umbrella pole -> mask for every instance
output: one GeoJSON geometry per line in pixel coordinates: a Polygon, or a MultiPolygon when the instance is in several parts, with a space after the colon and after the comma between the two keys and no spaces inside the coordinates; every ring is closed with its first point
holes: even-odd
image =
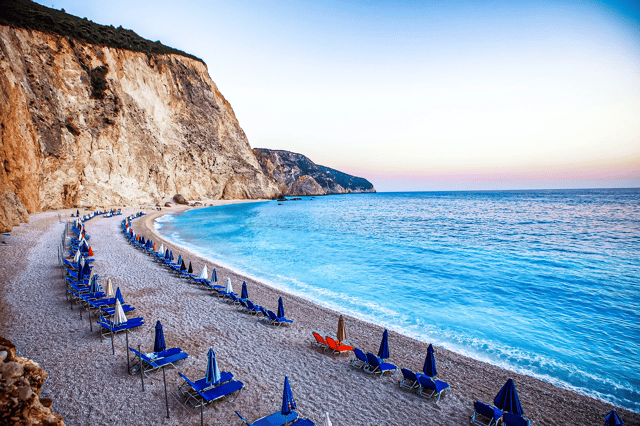
{"type": "Polygon", "coordinates": [[[142,362],[142,358],[141,354],[140,345],[138,345],[139,361],[139,367],[141,374],[142,391],[144,392],[144,379],[143,381],[144,372],[142,362]]]}
{"type": "Polygon", "coordinates": [[[80,303],[80,310],[79,308],[80,314],[80,318],[82,321],[82,306],[80,303]]]}
{"type": "Polygon", "coordinates": [[[203,410],[204,400],[202,400],[200,405],[201,411],[201,426],[203,426],[203,410]]]}
{"type": "Polygon", "coordinates": [[[112,328],[111,330],[111,336],[112,350],[112,354],[115,355],[114,342],[114,337],[113,339],[114,332],[112,328]]]}
{"type": "Polygon", "coordinates": [[[162,368],[163,374],[164,388],[165,394],[165,398],[167,413],[167,418],[169,418],[168,396],[167,394],[166,381],[165,369],[164,367],[162,368]]]}
{"type": "Polygon", "coordinates": [[[129,351],[128,334],[128,330],[125,331],[126,339],[126,348],[125,348],[127,356],[127,368],[129,375],[130,373],[130,364],[129,351]]]}
{"type": "Polygon", "coordinates": [[[92,332],[92,321],[91,308],[89,308],[89,315],[90,329],[92,332]]]}

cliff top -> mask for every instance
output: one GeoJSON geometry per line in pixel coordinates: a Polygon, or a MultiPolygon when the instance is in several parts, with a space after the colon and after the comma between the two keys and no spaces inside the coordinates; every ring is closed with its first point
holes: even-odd
{"type": "Polygon", "coordinates": [[[159,41],[153,42],[143,38],[131,30],[122,28],[97,24],[86,18],[80,18],[66,13],[63,9],[59,11],[33,2],[29,0],[0,0],[0,25],[12,26],[53,33],[85,41],[92,44],[135,51],[144,52],[148,55],[159,54],[176,54],[197,60],[204,63],[202,59],[174,48],[164,45],[159,41]]]}

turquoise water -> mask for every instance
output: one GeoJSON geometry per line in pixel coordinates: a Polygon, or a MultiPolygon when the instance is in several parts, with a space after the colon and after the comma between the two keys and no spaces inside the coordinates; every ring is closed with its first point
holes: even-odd
{"type": "Polygon", "coordinates": [[[198,209],[160,218],[155,226],[164,238],[281,289],[425,341],[638,411],[640,404],[640,189],[586,190],[353,194],[303,199],[299,201],[250,203],[198,209]]]}

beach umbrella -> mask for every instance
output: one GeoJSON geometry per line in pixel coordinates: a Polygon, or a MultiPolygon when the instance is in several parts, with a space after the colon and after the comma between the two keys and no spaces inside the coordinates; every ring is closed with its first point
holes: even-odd
{"type": "Polygon", "coordinates": [[[189,274],[193,274],[193,270],[191,262],[189,262],[189,267],[188,265],[187,271],[189,274]]]}
{"type": "Polygon", "coordinates": [[[77,264],[80,262],[80,253],[81,255],[79,248],[76,252],[76,253],[74,257],[74,263],[77,264]]]}
{"type": "Polygon", "coordinates": [[[91,267],[90,267],[88,262],[85,262],[84,266],[80,269],[79,268],[78,277],[78,281],[84,281],[85,277],[90,277],[91,273],[91,267]]]}
{"type": "Polygon", "coordinates": [[[622,426],[625,424],[624,423],[621,419],[617,413],[615,409],[614,409],[605,416],[605,425],[603,426],[622,426]]]}
{"type": "Polygon", "coordinates": [[[155,251],[156,251],[156,244],[157,243],[153,242],[152,250],[155,251]]]}
{"type": "Polygon", "coordinates": [[[498,393],[494,399],[495,406],[504,411],[510,412],[510,413],[521,416],[523,415],[523,411],[514,382],[511,377],[508,380],[498,393]]]}
{"type": "Polygon", "coordinates": [[[212,274],[211,282],[213,283],[218,282],[216,268],[214,268],[212,274]]]}
{"type": "Polygon", "coordinates": [[[114,297],[114,293],[112,283],[110,277],[107,281],[106,285],[106,289],[105,294],[107,298],[112,298],[114,297]]]}
{"type": "Polygon", "coordinates": [[[92,249],[90,245],[88,249],[88,254],[89,256],[93,256],[94,254],[93,250],[92,249]]]}
{"type": "Polygon", "coordinates": [[[169,258],[170,262],[173,262],[174,258],[172,251],[169,251],[169,258]]]}
{"type": "Polygon", "coordinates": [[[164,259],[166,260],[170,260],[170,250],[167,249],[164,253],[164,259]]]}
{"type": "Polygon", "coordinates": [[[332,422],[331,422],[329,417],[329,413],[327,412],[324,419],[323,426],[332,426],[332,422]]]}
{"type": "Polygon", "coordinates": [[[227,281],[227,283],[225,289],[225,293],[229,294],[233,292],[233,290],[230,278],[228,276],[227,281]]]}
{"type": "Polygon", "coordinates": [[[98,276],[99,275],[95,274],[91,277],[91,280],[90,293],[95,293],[103,291],[99,283],[98,282],[98,276]]]}
{"type": "Polygon", "coordinates": [[[158,319],[155,328],[154,353],[163,352],[166,348],[162,325],[158,319]]]}
{"type": "Polygon", "coordinates": [[[206,383],[212,386],[218,383],[221,379],[221,374],[217,362],[215,353],[211,347],[210,347],[209,351],[207,355],[207,366],[206,375],[205,380],[206,378],[206,383]]]}
{"type": "Polygon", "coordinates": [[[180,253],[176,262],[177,265],[181,265],[183,264],[183,260],[181,255],[180,253]]]}
{"type": "Polygon", "coordinates": [[[241,297],[243,299],[248,299],[248,293],[247,288],[246,281],[244,281],[242,286],[241,297]]]}
{"type": "Polygon", "coordinates": [[[388,335],[388,331],[386,328],[383,333],[383,335],[380,347],[378,353],[378,357],[382,359],[388,359],[389,357],[388,335]]]}
{"type": "Polygon", "coordinates": [[[76,213],[76,217],[79,217],[79,210],[77,210],[76,213]]]}
{"type": "Polygon", "coordinates": [[[115,297],[121,304],[124,304],[124,302],[122,294],[119,287],[117,287],[115,297]]]}
{"type": "Polygon", "coordinates": [[[198,277],[198,279],[203,280],[208,280],[208,272],[207,267],[208,266],[204,265],[202,270],[198,277]]]}
{"type": "Polygon", "coordinates": [[[158,251],[158,254],[163,255],[164,255],[165,251],[164,245],[162,243],[158,251]]]}
{"type": "Polygon", "coordinates": [[[127,319],[126,317],[123,309],[120,300],[116,300],[114,316],[114,320],[113,322],[115,326],[118,326],[124,323],[126,323],[127,319]]]}
{"type": "Polygon", "coordinates": [[[283,399],[282,403],[281,414],[286,416],[292,413],[292,412],[296,407],[296,403],[293,397],[289,382],[287,376],[285,376],[284,388],[283,393],[283,399]]]}
{"type": "Polygon", "coordinates": [[[183,259],[181,262],[180,271],[186,271],[187,269],[185,265],[185,263],[183,259]]]}
{"type": "Polygon", "coordinates": [[[338,341],[341,342],[346,340],[347,339],[346,328],[344,323],[344,319],[342,315],[339,316],[337,335],[336,336],[338,341]]]}
{"type": "Polygon", "coordinates": [[[424,374],[432,378],[436,376],[437,374],[435,359],[434,354],[434,349],[431,343],[428,348],[423,369],[424,374]]]}
{"type": "Polygon", "coordinates": [[[279,297],[277,315],[278,317],[283,318],[285,317],[285,313],[283,304],[283,300],[282,297],[279,297]]]}

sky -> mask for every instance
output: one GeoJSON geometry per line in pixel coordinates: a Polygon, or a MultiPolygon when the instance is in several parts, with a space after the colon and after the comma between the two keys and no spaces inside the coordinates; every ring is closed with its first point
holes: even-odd
{"type": "Polygon", "coordinates": [[[372,1],[241,0],[123,1],[37,0],[41,4],[99,23],[132,29],[141,36],[192,54],[205,60],[210,75],[232,107],[253,148],[283,149],[303,154],[316,163],[369,179],[379,191],[488,190],[566,188],[640,187],[640,1],[372,1]]]}

